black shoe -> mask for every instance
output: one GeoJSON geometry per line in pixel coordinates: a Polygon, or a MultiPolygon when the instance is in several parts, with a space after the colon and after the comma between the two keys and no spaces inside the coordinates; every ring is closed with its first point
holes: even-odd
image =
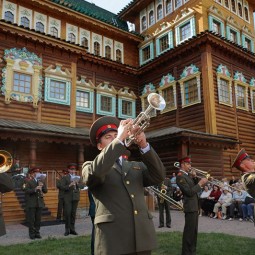
{"type": "Polygon", "coordinates": [[[70,234],[74,235],[78,235],[79,234],[75,231],[70,231],[70,234]]]}
{"type": "Polygon", "coordinates": [[[167,225],[167,228],[171,228],[171,225],[167,225]]]}
{"type": "Polygon", "coordinates": [[[68,236],[70,233],[71,232],[67,230],[66,232],[65,230],[64,236],[68,236]]]}
{"type": "Polygon", "coordinates": [[[30,239],[34,240],[35,238],[35,236],[33,235],[29,235],[30,239]]]}
{"type": "Polygon", "coordinates": [[[36,238],[41,239],[42,238],[40,234],[36,234],[35,237],[36,238]]]}
{"type": "Polygon", "coordinates": [[[159,225],[158,228],[163,228],[164,226],[163,225],[159,225]]]}

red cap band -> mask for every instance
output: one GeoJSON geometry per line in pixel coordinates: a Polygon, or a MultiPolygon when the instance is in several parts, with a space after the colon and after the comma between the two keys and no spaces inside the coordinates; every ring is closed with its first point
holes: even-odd
{"type": "Polygon", "coordinates": [[[114,124],[109,124],[105,125],[98,129],[96,133],[96,140],[97,140],[101,137],[102,133],[103,133],[108,129],[110,129],[117,130],[117,126],[114,124]]]}
{"type": "Polygon", "coordinates": [[[244,153],[241,155],[240,156],[236,161],[234,165],[235,167],[239,167],[241,163],[245,158],[249,157],[250,156],[246,153],[244,153]]]}

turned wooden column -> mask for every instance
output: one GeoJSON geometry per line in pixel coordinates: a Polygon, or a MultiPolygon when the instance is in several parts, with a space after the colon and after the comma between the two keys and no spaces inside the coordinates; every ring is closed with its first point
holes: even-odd
{"type": "Polygon", "coordinates": [[[33,141],[33,139],[30,143],[30,161],[29,159],[30,163],[30,167],[32,167],[36,166],[36,150],[37,146],[36,141],[33,141]]]}
{"type": "Polygon", "coordinates": [[[83,144],[79,144],[78,155],[78,168],[81,174],[81,172],[82,166],[84,162],[84,148],[83,144]]]}

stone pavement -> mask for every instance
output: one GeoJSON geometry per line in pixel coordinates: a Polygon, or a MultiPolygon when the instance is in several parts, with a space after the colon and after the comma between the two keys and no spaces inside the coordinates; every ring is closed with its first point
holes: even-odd
{"type": "MultiPolygon", "coordinates": [[[[237,220],[230,221],[226,220],[220,220],[214,219],[207,217],[203,216],[199,218],[199,232],[210,233],[224,233],[233,235],[237,236],[241,236],[255,238],[255,228],[253,223],[249,222],[240,222],[237,220]]],[[[0,245],[11,245],[20,243],[24,243],[35,242],[29,239],[28,232],[28,228],[20,223],[16,225],[6,225],[7,233],[5,236],[0,237],[0,245]]],[[[179,211],[175,211],[171,210],[172,224],[172,228],[158,228],[158,212],[153,213],[154,218],[154,222],[155,228],[157,232],[169,232],[178,231],[182,232],[184,225],[184,213],[179,211]]],[[[64,223],[59,225],[47,226],[41,227],[42,240],[50,238],[72,238],[76,236],[70,235],[66,237],[62,234],[64,234],[64,223]]],[[[91,223],[90,219],[87,215],[86,217],[76,220],[76,230],[79,235],[89,235],[91,231],[91,223]]]]}

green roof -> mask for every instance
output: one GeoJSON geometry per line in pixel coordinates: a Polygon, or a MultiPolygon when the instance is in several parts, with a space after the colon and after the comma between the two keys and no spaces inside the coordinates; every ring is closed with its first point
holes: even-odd
{"type": "Polygon", "coordinates": [[[99,20],[119,28],[126,31],[129,31],[127,22],[121,19],[117,15],[97,6],[84,0],[50,0],[53,2],[60,5],[78,12],[85,15],[99,20]]]}

